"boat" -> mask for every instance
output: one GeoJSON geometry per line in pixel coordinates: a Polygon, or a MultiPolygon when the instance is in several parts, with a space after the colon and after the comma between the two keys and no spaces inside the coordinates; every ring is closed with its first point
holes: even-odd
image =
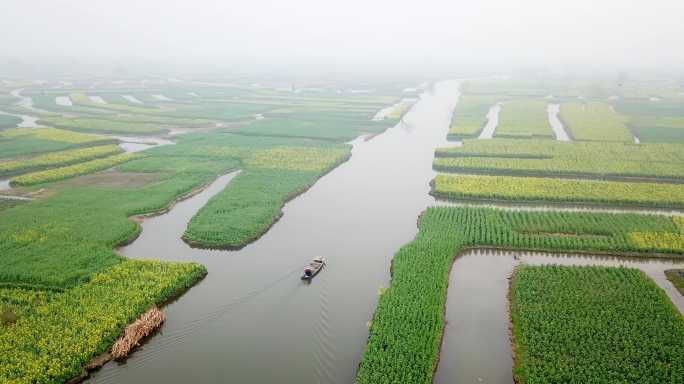
{"type": "Polygon", "coordinates": [[[326,265],[325,259],[321,257],[317,257],[312,260],[304,269],[303,273],[301,277],[302,280],[310,280],[320,272],[320,270],[326,265]]]}

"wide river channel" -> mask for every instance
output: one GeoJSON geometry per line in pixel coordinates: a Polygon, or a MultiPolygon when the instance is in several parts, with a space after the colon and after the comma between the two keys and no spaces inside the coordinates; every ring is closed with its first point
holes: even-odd
{"type": "Polygon", "coordinates": [[[174,206],[169,213],[144,220],[140,237],[120,252],[128,257],[199,262],[207,266],[209,273],[204,280],[166,308],[167,320],[161,332],[153,337],[124,363],[110,362],[92,376],[90,382],[98,383],[352,383],[368,337],[368,326],[378,299],[379,288],[388,285],[391,258],[400,247],[413,239],[417,231],[416,220],[419,214],[435,201],[428,194],[430,181],[435,174],[431,167],[434,148],[444,144],[452,112],[458,98],[458,81],[440,82],[422,96],[401,123],[369,141],[356,140],[350,160],[319,180],[311,189],[285,206],[284,215],[262,238],[239,251],[214,251],[189,248],[180,238],[189,220],[207,201],[229,183],[234,174],[222,176],[201,193],[174,206]],[[309,285],[299,279],[303,266],[316,256],[327,257],[328,265],[309,285]]]}

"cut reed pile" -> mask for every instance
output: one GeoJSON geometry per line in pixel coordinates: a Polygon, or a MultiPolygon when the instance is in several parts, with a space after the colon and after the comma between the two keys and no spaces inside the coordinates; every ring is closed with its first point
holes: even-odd
{"type": "Polygon", "coordinates": [[[133,323],[126,327],[122,336],[113,344],[111,354],[114,359],[120,359],[126,357],[132,349],[139,345],[139,342],[144,338],[149,335],[161,326],[165,320],[165,315],[158,307],[153,307],[145,313],[133,323]]]}

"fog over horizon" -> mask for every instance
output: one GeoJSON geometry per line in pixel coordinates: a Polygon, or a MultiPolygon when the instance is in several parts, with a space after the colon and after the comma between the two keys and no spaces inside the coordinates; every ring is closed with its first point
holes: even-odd
{"type": "Polygon", "coordinates": [[[525,68],[562,73],[581,72],[612,74],[622,71],[670,72],[679,75],[684,74],[684,22],[684,1],[672,0],[639,1],[635,0],[514,1],[506,0],[464,1],[387,1],[349,0],[341,2],[306,0],[281,1],[257,0],[246,2],[203,0],[192,1],[7,0],[0,15],[0,22],[6,29],[0,38],[0,75],[38,75],[112,74],[206,72],[283,72],[337,74],[359,72],[384,75],[418,73],[449,74],[485,72],[504,73],[525,68]]]}

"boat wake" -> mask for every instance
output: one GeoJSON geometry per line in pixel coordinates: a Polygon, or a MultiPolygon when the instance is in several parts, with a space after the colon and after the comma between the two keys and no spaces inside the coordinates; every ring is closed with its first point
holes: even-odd
{"type": "Polygon", "coordinates": [[[328,279],[323,279],[320,291],[320,312],[318,324],[315,331],[315,341],[314,358],[316,362],[315,371],[315,383],[335,383],[334,376],[335,368],[334,364],[335,358],[335,348],[334,337],[330,328],[329,297],[329,288],[328,279]]]}

